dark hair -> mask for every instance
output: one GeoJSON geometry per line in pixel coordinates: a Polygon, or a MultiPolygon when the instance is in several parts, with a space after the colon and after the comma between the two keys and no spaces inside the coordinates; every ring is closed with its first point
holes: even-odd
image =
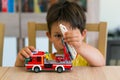
{"type": "Polygon", "coordinates": [[[61,21],[69,22],[72,27],[72,29],[74,29],[78,28],[81,32],[82,34],[82,32],[85,28],[86,20],[86,18],[83,8],[76,3],[72,2],[64,1],[66,2],[59,2],[52,5],[49,9],[47,15],[47,24],[49,32],[51,33],[51,27],[53,23],[61,21]]]}

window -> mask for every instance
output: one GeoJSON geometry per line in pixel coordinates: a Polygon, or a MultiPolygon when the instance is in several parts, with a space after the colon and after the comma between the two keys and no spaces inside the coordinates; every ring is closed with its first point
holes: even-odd
{"type": "Polygon", "coordinates": [[[37,62],[41,62],[41,57],[37,57],[37,62]]]}

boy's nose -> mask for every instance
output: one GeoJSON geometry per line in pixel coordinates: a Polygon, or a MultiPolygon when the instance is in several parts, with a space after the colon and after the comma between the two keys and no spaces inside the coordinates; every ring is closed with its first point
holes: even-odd
{"type": "Polygon", "coordinates": [[[58,46],[63,47],[63,43],[61,39],[59,39],[58,42],[57,40],[58,46]]]}

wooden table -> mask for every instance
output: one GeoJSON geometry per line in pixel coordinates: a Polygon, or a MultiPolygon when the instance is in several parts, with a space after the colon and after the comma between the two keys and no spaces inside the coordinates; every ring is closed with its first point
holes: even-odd
{"type": "Polygon", "coordinates": [[[73,67],[73,70],[69,72],[58,73],[56,72],[42,72],[38,73],[30,72],[26,71],[24,67],[0,67],[0,80],[120,80],[120,66],[106,66],[104,67],[73,67]]]}

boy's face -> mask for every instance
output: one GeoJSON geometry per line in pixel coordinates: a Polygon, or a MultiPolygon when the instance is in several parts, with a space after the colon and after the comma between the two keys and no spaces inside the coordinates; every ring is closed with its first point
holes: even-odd
{"type": "Polygon", "coordinates": [[[61,24],[65,25],[68,30],[71,30],[70,24],[66,22],[62,22],[60,23],[56,22],[52,25],[51,29],[51,33],[50,35],[48,31],[47,34],[47,35],[49,39],[53,44],[55,48],[57,51],[57,53],[63,53],[63,45],[61,39],[62,41],[63,36],[62,32],[60,30],[59,25],[61,24]]]}
{"type": "MultiPolygon", "coordinates": [[[[63,35],[60,30],[59,25],[60,23],[55,22],[52,26],[51,29],[51,34],[48,33],[48,37],[51,42],[52,42],[54,46],[57,51],[57,53],[63,53],[63,47],[61,39],[63,38],[63,35]]],[[[65,23],[62,22],[63,25],[65,25],[68,30],[68,27],[66,26],[69,26],[69,24],[65,23]]]]}

